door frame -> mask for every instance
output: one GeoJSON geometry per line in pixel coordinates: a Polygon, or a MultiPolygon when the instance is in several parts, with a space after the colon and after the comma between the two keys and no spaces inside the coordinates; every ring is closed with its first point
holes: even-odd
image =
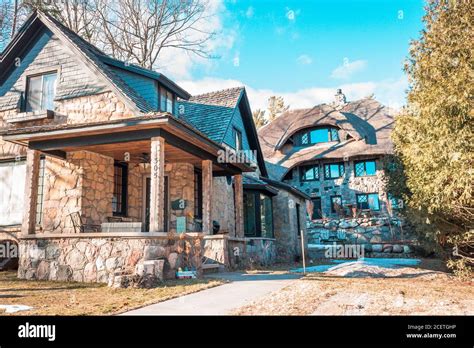
{"type": "MultiPolygon", "coordinates": [[[[147,187],[146,185],[147,179],[151,178],[151,174],[143,174],[142,183],[142,222],[145,230],[146,224],[147,226],[146,216],[147,194],[147,187]]],[[[166,210],[168,212],[164,217],[164,224],[169,231],[170,224],[170,212],[171,214],[170,205],[170,192],[169,187],[170,189],[169,175],[165,174],[165,185],[167,185],[167,189],[165,189],[167,194],[165,198],[166,210]]],[[[164,232],[170,232],[168,231],[161,231],[164,232]]],[[[149,232],[148,230],[144,232],[149,232]]]]}

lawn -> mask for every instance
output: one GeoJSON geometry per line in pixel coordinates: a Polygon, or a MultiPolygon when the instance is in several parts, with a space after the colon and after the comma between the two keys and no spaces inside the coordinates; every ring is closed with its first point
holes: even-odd
{"type": "Polygon", "coordinates": [[[277,292],[272,293],[234,311],[236,315],[474,315],[474,287],[472,282],[462,281],[443,271],[435,263],[428,260],[424,260],[418,268],[408,267],[397,269],[387,270],[386,276],[380,277],[361,275],[346,277],[334,274],[320,273],[310,273],[277,292]]]}
{"type": "Polygon", "coordinates": [[[48,281],[29,281],[17,279],[16,272],[0,272],[0,305],[26,305],[34,308],[32,310],[16,312],[12,314],[0,313],[2,315],[112,315],[198,291],[222,284],[220,280],[192,279],[167,281],[159,287],[151,289],[138,289],[134,288],[120,289],[111,289],[104,284],[48,281]]]}

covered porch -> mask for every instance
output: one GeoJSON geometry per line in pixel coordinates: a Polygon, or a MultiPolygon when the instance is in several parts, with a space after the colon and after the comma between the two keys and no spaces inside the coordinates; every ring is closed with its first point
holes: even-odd
{"type": "Polygon", "coordinates": [[[254,170],[248,163],[222,163],[218,160],[220,151],[225,151],[224,147],[210,140],[182,121],[171,116],[160,115],[82,125],[52,125],[11,130],[3,136],[5,140],[27,146],[27,167],[25,197],[25,211],[21,232],[24,237],[36,234],[70,234],[79,232],[71,214],[79,214],[84,227],[81,232],[98,232],[108,234],[106,227],[114,226],[113,232],[132,232],[128,227],[135,226],[133,232],[138,234],[198,233],[213,234],[214,227],[219,226],[221,231],[233,237],[243,237],[243,192],[242,173],[254,170]],[[232,206],[233,214],[222,212],[223,205],[232,206]],[[89,231],[90,226],[100,227],[89,231]],[[120,231],[121,222],[124,229],[120,231]]]}

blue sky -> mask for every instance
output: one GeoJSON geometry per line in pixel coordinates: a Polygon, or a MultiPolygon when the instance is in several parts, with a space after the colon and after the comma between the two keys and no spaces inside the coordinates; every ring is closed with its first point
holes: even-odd
{"type": "Polygon", "coordinates": [[[265,106],[267,97],[273,94],[282,95],[292,108],[307,107],[323,102],[330,102],[336,88],[342,87],[349,99],[358,99],[374,92],[376,98],[389,106],[398,107],[404,103],[404,92],[408,86],[402,69],[403,61],[407,56],[410,40],[417,38],[422,27],[423,0],[339,0],[271,1],[227,0],[221,3],[216,0],[211,0],[214,19],[209,25],[219,33],[212,47],[214,53],[221,57],[210,61],[191,59],[178,71],[168,66],[163,68],[193,94],[242,84],[247,87],[253,110],[265,106]]]}

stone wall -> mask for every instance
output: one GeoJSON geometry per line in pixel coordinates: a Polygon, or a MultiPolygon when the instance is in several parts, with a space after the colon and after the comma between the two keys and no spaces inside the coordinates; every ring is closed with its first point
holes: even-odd
{"type": "Polygon", "coordinates": [[[301,247],[300,249],[301,240],[298,233],[297,204],[299,204],[299,215],[300,227],[305,233],[306,229],[306,204],[305,200],[294,195],[286,191],[281,189],[277,196],[273,197],[273,201],[274,233],[276,241],[277,257],[278,261],[283,262],[293,261],[300,253],[301,247]]]}
{"type": "Polygon", "coordinates": [[[272,264],[276,262],[277,258],[277,250],[276,246],[275,239],[261,238],[246,238],[246,249],[245,254],[246,262],[249,267],[258,266],[267,266],[272,264]]]}
{"type": "Polygon", "coordinates": [[[390,257],[390,254],[395,254],[400,257],[402,253],[406,255],[410,254],[414,251],[412,245],[416,243],[411,228],[401,219],[397,217],[379,216],[380,217],[347,219],[316,220],[308,223],[308,247],[313,256],[319,257],[323,257],[322,251],[327,250],[327,246],[344,245],[363,245],[367,256],[377,256],[390,257]]]}
{"type": "Polygon", "coordinates": [[[319,164],[319,180],[311,181],[300,181],[300,177],[299,168],[293,168],[293,177],[289,180],[285,180],[285,182],[297,188],[312,197],[320,197],[323,217],[334,218],[339,217],[331,211],[331,202],[330,197],[336,195],[340,195],[342,199],[342,205],[345,206],[349,204],[356,206],[356,195],[360,193],[379,193],[380,211],[373,213],[378,214],[383,214],[387,212],[387,195],[385,191],[382,166],[380,158],[370,157],[359,159],[376,159],[376,163],[377,171],[375,176],[366,176],[356,177],[354,174],[354,160],[344,162],[345,172],[343,177],[335,179],[326,180],[324,177],[324,164],[333,162],[324,161],[319,164]]]}
{"type": "Polygon", "coordinates": [[[212,213],[212,219],[216,221],[220,224],[220,232],[228,232],[230,236],[235,236],[235,209],[234,192],[231,179],[229,180],[225,177],[213,177],[213,190],[212,213]]]}
{"type": "Polygon", "coordinates": [[[72,221],[67,215],[79,211],[87,224],[100,224],[106,221],[107,217],[112,215],[113,178],[114,174],[113,159],[91,152],[82,151],[68,153],[66,161],[51,157],[47,157],[45,167],[43,213],[42,226],[43,230],[52,233],[74,233],[72,221]]]}
{"type": "Polygon", "coordinates": [[[177,268],[186,268],[197,271],[198,275],[202,274],[201,259],[202,250],[201,245],[202,240],[200,236],[186,236],[145,238],[128,238],[117,235],[113,237],[89,237],[26,239],[20,240],[20,248],[18,276],[21,279],[34,280],[51,280],[108,283],[114,281],[114,277],[118,274],[143,274],[151,263],[161,265],[161,271],[155,273],[159,279],[174,279],[177,268]]]}

